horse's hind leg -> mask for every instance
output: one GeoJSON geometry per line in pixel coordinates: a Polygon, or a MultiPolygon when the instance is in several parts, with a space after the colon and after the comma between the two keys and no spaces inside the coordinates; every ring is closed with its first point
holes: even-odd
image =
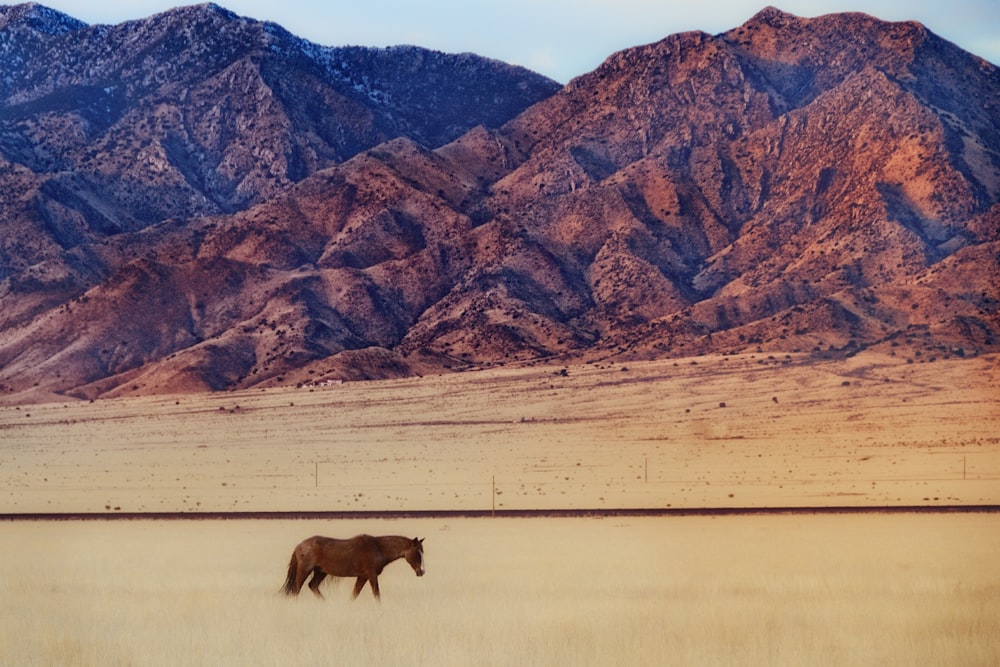
{"type": "Polygon", "coordinates": [[[313,575],[309,585],[309,587],[316,596],[322,599],[324,597],[318,588],[327,575],[326,573],[317,567],[313,571],[313,575]]]}
{"type": "Polygon", "coordinates": [[[300,562],[295,573],[293,592],[297,596],[309,575],[310,571],[300,562]]]}

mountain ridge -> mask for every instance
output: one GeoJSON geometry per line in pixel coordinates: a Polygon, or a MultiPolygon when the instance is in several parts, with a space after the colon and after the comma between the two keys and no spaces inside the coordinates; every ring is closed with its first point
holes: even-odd
{"type": "Polygon", "coordinates": [[[407,134],[432,145],[450,140],[476,124],[496,125],[559,86],[545,78],[495,61],[432,52],[414,47],[380,59],[380,50],[360,47],[323,48],[295,37],[275,25],[244,19],[210,4],[187,7],[115,26],[88,26],[34,3],[2,9],[5,26],[17,19],[15,29],[3,31],[2,48],[14,63],[0,93],[0,166],[10,175],[6,189],[13,195],[0,202],[8,229],[0,243],[0,277],[14,287],[27,283],[35,298],[41,295],[39,281],[53,285],[49,306],[105,278],[113,268],[95,260],[94,247],[110,236],[138,230],[166,219],[233,212],[277,194],[299,179],[388,139],[407,134]],[[477,96],[490,96],[494,103],[488,109],[477,96]],[[394,107],[379,98],[402,98],[394,107]],[[429,104],[443,107],[432,116],[429,104]]]}
{"type": "MultiPolygon", "coordinates": [[[[0,293],[7,315],[0,331],[0,381],[9,393],[52,392],[84,397],[306,383],[325,378],[364,379],[508,364],[642,358],[753,351],[851,354],[870,346],[913,358],[995,351],[998,339],[998,218],[1000,214],[1000,74],[995,66],[964,52],[915,23],[886,23],[864,14],[837,14],[807,20],[767,7],[742,25],[721,34],[683,33],[614,54],[598,67],[500,123],[480,123],[435,147],[418,134],[390,138],[339,162],[332,161],[236,210],[172,218],[74,247],[74,262],[106,268],[83,287],[64,269],[71,286],[49,304],[31,286],[0,293]]],[[[383,50],[352,52],[362,59],[392,56],[383,50]]],[[[42,286],[60,274],[38,269],[42,286]]]]}

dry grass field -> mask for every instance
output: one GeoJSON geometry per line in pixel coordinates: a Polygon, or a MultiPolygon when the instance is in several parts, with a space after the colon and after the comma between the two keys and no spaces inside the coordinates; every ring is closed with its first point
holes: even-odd
{"type": "MultiPolygon", "coordinates": [[[[996,512],[496,519],[0,521],[0,665],[352,664],[505,665],[557,664],[992,665],[1000,663],[1000,514],[996,512]],[[404,563],[392,564],[382,577],[383,604],[376,605],[367,590],[352,603],[349,584],[326,585],[327,601],[278,596],[292,546],[313,533],[345,537],[362,532],[426,537],[428,575],[418,580],[404,563]]],[[[892,357],[865,354],[839,362],[767,355],[517,369],[325,387],[0,407],[0,514],[196,512],[424,510],[829,507],[1000,506],[1000,359],[994,356],[909,363],[892,357]]]]}
{"type": "Polygon", "coordinates": [[[0,532],[0,663],[7,665],[363,665],[837,665],[996,665],[1000,659],[1000,516],[994,514],[872,515],[577,518],[573,519],[450,519],[326,521],[161,521],[1,522],[0,532]],[[324,583],[325,601],[314,599],[307,589],[296,599],[278,595],[292,546],[313,533],[345,535],[363,532],[425,536],[427,575],[418,579],[404,562],[390,564],[381,578],[382,604],[376,604],[367,589],[352,603],[350,582],[324,583]]]}
{"type": "Polygon", "coordinates": [[[1000,358],[993,356],[909,364],[898,358],[873,354],[824,363],[792,355],[699,358],[677,361],[512,369],[326,387],[0,407],[0,513],[394,510],[584,508],[640,508],[951,505],[1000,504],[1000,358]]]}

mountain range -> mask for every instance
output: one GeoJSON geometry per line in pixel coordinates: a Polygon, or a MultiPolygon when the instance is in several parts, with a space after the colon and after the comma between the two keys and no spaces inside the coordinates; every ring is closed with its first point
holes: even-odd
{"type": "Polygon", "coordinates": [[[0,395],[18,401],[215,390],[402,376],[513,364],[586,362],[736,353],[850,355],[872,347],[914,362],[1000,350],[1000,69],[912,22],[888,23],[860,13],[800,18],[770,7],[723,34],[683,33],[611,55],[599,68],[562,86],[529,71],[469,54],[444,54],[415,47],[321,47],[207,3],[116,26],[90,26],[36,4],[0,8],[0,373],[0,395]]]}

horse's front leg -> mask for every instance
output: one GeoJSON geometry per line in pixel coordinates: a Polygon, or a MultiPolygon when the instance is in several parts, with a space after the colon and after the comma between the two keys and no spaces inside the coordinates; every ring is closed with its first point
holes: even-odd
{"type": "Polygon", "coordinates": [[[377,601],[380,601],[380,591],[378,582],[377,575],[374,575],[370,578],[371,588],[374,596],[377,601]]]}
{"type": "Polygon", "coordinates": [[[365,584],[368,577],[362,576],[357,577],[355,585],[353,590],[352,599],[356,599],[359,595],[365,584]]]}

